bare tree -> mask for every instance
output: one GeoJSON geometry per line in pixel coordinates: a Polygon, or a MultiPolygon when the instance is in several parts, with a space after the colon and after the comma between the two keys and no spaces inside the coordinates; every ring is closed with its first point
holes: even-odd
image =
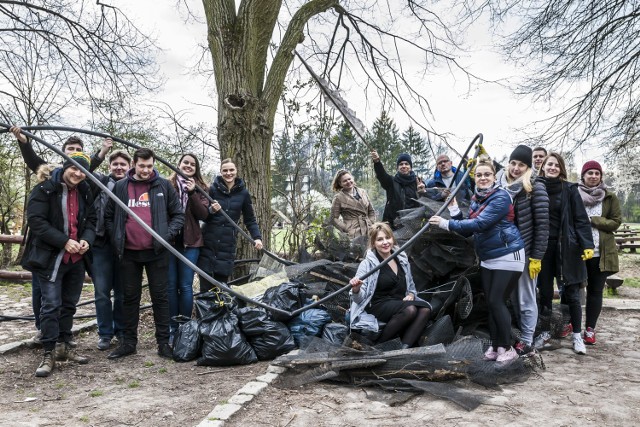
{"type": "Polygon", "coordinates": [[[460,68],[451,53],[456,47],[455,40],[440,17],[427,7],[428,1],[410,0],[401,5],[393,1],[283,0],[203,0],[208,33],[208,49],[210,53],[218,100],[218,135],[222,157],[233,156],[253,196],[258,217],[265,225],[270,217],[270,157],[275,115],[287,76],[294,60],[293,49],[299,49],[319,72],[337,88],[344,80],[357,81],[363,93],[382,95],[388,104],[395,103],[429,131],[434,132],[427,124],[430,113],[429,101],[417,88],[417,80],[403,66],[404,57],[421,58],[426,69],[440,63],[455,69],[460,68]]]}
{"type": "Polygon", "coordinates": [[[517,27],[504,35],[504,47],[509,59],[515,61],[528,74],[520,86],[521,93],[533,95],[536,100],[546,102],[557,112],[542,122],[542,135],[537,137],[549,144],[565,145],[564,149],[576,148],[590,139],[602,141],[615,154],[622,154],[629,145],[637,145],[640,113],[640,2],[620,0],[601,1],[529,0],[483,0],[473,1],[461,0],[466,18],[477,18],[479,13],[488,12],[494,20],[497,29],[517,27]]]}
{"type": "Polygon", "coordinates": [[[153,58],[155,47],[150,39],[144,35],[116,8],[101,2],[61,0],[14,1],[0,0],[0,67],[12,90],[3,90],[2,109],[17,109],[27,123],[40,122],[52,117],[51,112],[59,113],[72,100],[75,108],[82,103],[89,104],[95,100],[108,99],[121,99],[137,94],[140,90],[154,90],[159,84],[153,58]],[[26,67],[38,72],[23,79],[14,71],[26,66],[20,63],[28,63],[26,67]],[[26,98],[34,99],[32,90],[39,92],[39,102],[24,107],[26,98]],[[51,113],[44,118],[43,106],[51,113]],[[38,77],[34,82],[32,77],[38,77]]]}

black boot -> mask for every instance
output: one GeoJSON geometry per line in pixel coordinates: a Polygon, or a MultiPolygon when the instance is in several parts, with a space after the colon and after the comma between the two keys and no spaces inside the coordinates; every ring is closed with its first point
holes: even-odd
{"type": "Polygon", "coordinates": [[[45,351],[44,354],[43,359],[41,363],[37,369],[35,373],[36,377],[48,377],[51,373],[55,365],[55,361],[54,356],[52,351],[45,351]]]}

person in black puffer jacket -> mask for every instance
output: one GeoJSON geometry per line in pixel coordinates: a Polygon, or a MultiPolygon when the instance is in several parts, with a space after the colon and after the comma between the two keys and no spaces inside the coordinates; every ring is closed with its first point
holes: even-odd
{"type": "Polygon", "coordinates": [[[532,149],[520,144],[511,154],[507,168],[499,171],[497,177],[499,185],[509,193],[512,198],[515,212],[515,222],[525,244],[525,269],[511,298],[521,335],[520,340],[515,347],[516,351],[521,355],[530,354],[533,350],[533,337],[537,323],[538,313],[536,293],[537,276],[541,269],[541,261],[546,250],[549,233],[549,200],[544,183],[536,179],[535,173],[532,168],[532,149]]]}
{"type": "MultiPolygon", "coordinates": [[[[232,271],[236,253],[237,238],[237,230],[218,210],[223,209],[236,224],[243,216],[243,221],[255,243],[255,249],[262,250],[262,238],[256,218],[250,195],[242,179],[237,176],[237,169],[231,158],[227,158],[221,161],[221,172],[214,180],[209,190],[210,196],[217,202],[210,205],[210,213],[202,230],[204,245],[201,249],[197,264],[200,268],[209,274],[217,281],[226,283],[232,271]]],[[[200,292],[209,291],[214,286],[201,276],[200,281],[200,292]]]]}

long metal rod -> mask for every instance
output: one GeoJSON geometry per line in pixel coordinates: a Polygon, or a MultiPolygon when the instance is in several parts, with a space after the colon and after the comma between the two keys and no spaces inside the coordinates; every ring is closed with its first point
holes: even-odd
{"type": "MultiPolygon", "coordinates": [[[[135,149],[142,147],[124,139],[104,133],[78,128],[59,126],[25,126],[20,129],[30,131],[61,131],[81,133],[103,138],[110,138],[114,141],[121,143],[135,149]]],[[[234,221],[228,215],[222,208],[218,212],[222,214],[227,221],[244,237],[253,244],[255,245],[253,238],[248,234],[234,221]]],[[[282,258],[271,252],[263,247],[262,251],[270,257],[285,265],[293,265],[297,263],[282,258]]],[[[161,157],[154,158],[166,166],[174,172],[186,179],[189,179],[180,170],[161,157]]],[[[207,190],[201,188],[200,186],[196,185],[196,190],[207,198],[211,204],[216,201],[209,195],[207,190]]],[[[0,122],[0,126],[7,129],[0,129],[0,133],[9,132],[10,125],[0,122]]],[[[37,141],[39,139],[33,138],[37,141]]]]}
{"type": "MultiPolygon", "coordinates": [[[[362,275],[359,279],[363,280],[373,274],[398,256],[414,243],[417,238],[425,232],[431,225],[428,221],[418,232],[395,252],[371,270],[362,275]]],[[[351,285],[349,284],[325,297],[309,305],[291,312],[292,317],[308,309],[315,307],[340,294],[351,289],[351,285]]],[[[437,216],[441,215],[463,185],[466,178],[470,174],[470,169],[468,169],[460,182],[451,193],[441,207],[435,214],[437,216]]],[[[472,147],[478,137],[479,136],[482,141],[482,134],[478,134],[474,139],[470,145],[472,147]]],[[[480,148],[479,146],[474,154],[474,158],[478,156],[480,148]]]]}
{"type": "MultiPolygon", "coordinates": [[[[95,184],[103,191],[121,208],[155,239],[171,253],[201,276],[211,283],[228,293],[235,296],[239,299],[244,301],[284,315],[290,315],[289,311],[285,311],[254,300],[236,292],[225,284],[216,280],[186,258],[170,244],[166,241],[140,218],[123,202],[98,179],[90,172],[77,162],[68,156],[59,149],[27,131],[23,130],[22,133],[45,146],[60,155],[66,160],[69,161],[80,170],[95,184]]],[[[4,126],[1,122],[0,126],[4,126]]]]}

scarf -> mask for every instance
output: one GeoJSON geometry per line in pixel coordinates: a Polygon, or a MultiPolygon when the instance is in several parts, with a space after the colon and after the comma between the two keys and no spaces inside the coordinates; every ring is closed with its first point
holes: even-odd
{"type": "Polygon", "coordinates": [[[483,189],[481,189],[476,186],[475,190],[475,194],[474,197],[477,202],[481,202],[483,200],[496,190],[498,187],[498,183],[496,180],[490,187],[483,189]]]}
{"type": "Polygon", "coordinates": [[[186,181],[182,176],[178,175],[176,175],[176,182],[178,189],[178,193],[183,211],[187,210],[186,209],[187,204],[189,195],[188,194],[186,181]]]}
{"type": "Polygon", "coordinates": [[[606,191],[607,187],[605,183],[601,180],[600,184],[594,187],[587,187],[584,183],[580,183],[578,187],[579,191],[585,207],[592,207],[602,202],[606,195],[606,191]]]}
{"type": "Polygon", "coordinates": [[[513,201],[517,195],[522,191],[523,187],[522,177],[510,183],[508,181],[506,172],[501,171],[498,175],[498,182],[499,186],[509,193],[513,201]]]}
{"type": "Polygon", "coordinates": [[[417,177],[414,171],[410,171],[409,174],[405,175],[399,173],[399,172],[395,174],[394,180],[403,186],[407,186],[409,185],[416,184],[417,177]]]}
{"type": "Polygon", "coordinates": [[[546,178],[540,178],[544,183],[546,187],[548,195],[555,195],[559,194],[562,190],[562,180],[559,178],[548,178],[544,177],[546,178]]]}

